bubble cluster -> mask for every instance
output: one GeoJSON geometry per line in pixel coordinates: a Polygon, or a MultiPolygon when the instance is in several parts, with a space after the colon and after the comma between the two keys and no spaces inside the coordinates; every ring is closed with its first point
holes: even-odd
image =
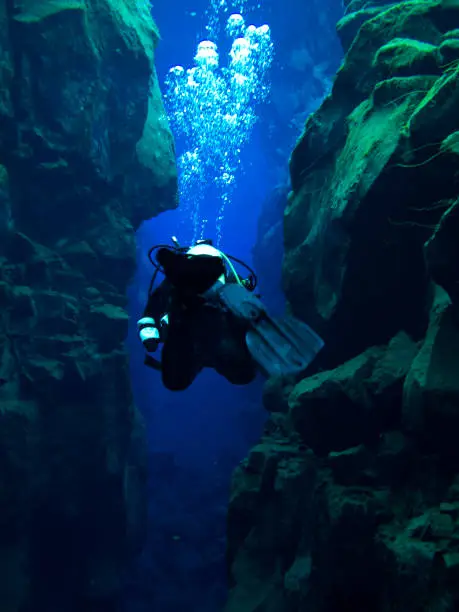
{"type": "MultiPolygon", "coordinates": [[[[269,25],[247,27],[241,13],[232,13],[227,20],[225,31],[230,38],[231,45],[225,65],[221,66],[217,44],[211,40],[203,40],[198,44],[193,66],[187,69],[182,66],[172,67],[167,74],[165,100],[169,118],[175,135],[184,143],[185,150],[178,158],[181,196],[193,220],[193,239],[200,238],[208,221],[201,216],[201,208],[210,184],[218,195],[220,208],[216,213],[217,238],[221,238],[221,227],[225,206],[230,202],[240,161],[241,149],[249,138],[257,118],[255,112],[256,106],[266,99],[269,92],[268,72],[273,59],[273,47],[269,25]]],[[[211,0],[212,6],[216,11],[227,8],[225,0],[211,0]]],[[[238,2],[240,9],[244,4],[244,0],[238,2]]]]}
{"type": "Polygon", "coordinates": [[[243,35],[245,30],[245,20],[241,14],[236,13],[231,15],[228,19],[226,26],[226,32],[228,36],[236,38],[243,35]]]}
{"type": "Polygon", "coordinates": [[[209,6],[206,12],[207,21],[206,30],[210,38],[217,39],[220,33],[221,16],[233,10],[234,14],[242,14],[246,8],[247,0],[210,0],[209,6]]]}

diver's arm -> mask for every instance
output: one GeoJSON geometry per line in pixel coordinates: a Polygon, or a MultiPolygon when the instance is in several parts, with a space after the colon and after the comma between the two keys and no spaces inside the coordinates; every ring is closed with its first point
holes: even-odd
{"type": "Polygon", "coordinates": [[[145,348],[149,352],[154,352],[162,340],[164,328],[168,322],[168,311],[170,299],[170,283],[165,279],[149,296],[142,317],[137,323],[138,334],[141,341],[145,348]]]}
{"type": "Polygon", "coordinates": [[[161,283],[149,296],[143,313],[143,317],[149,317],[155,319],[155,321],[159,321],[163,315],[167,313],[169,308],[171,289],[170,283],[165,278],[161,283]]]}

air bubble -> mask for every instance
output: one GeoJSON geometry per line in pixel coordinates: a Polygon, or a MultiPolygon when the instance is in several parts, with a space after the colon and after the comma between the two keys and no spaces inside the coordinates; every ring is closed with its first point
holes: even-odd
{"type": "MultiPolygon", "coordinates": [[[[226,66],[221,66],[217,44],[212,36],[198,44],[193,65],[187,69],[182,66],[171,67],[166,78],[165,102],[171,126],[175,134],[185,145],[185,151],[178,159],[180,195],[193,225],[193,239],[197,239],[209,223],[209,219],[203,219],[201,212],[210,185],[214,185],[219,196],[215,220],[218,238],[220,238],[225,209],[230,203],[236,181],[236,176],[241,163],[240,153],[250,136],[257,119],[256,107],[267,98],[270,88],[268,76],[273,57],[273,47],[269,25],[246,27],[242,13],[246,0],[232,2],[234,11],[227,20],[226,33],[233,39],[226,66]]],[[[225,0],[211,0],[206,31],[213,34],[221,11],[225,12],[230,8],[225,0]]]]}

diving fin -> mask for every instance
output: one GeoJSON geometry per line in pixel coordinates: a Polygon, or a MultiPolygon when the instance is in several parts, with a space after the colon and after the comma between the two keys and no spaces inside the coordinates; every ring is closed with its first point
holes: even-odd
{"type": "Polygon", "coordinates": [[[229,284],[222,287],[218,293],[219,299],[230,312],[249,326],[246,335],[246,342],[249,352],[263,374],[268,377],[282,375],[290,375],[300,373],[307,368],[324,345],[323,341],[307,324],[292,316],[287,316],[281,319],[274,318],[269,314],[261,301],[243,287],[237,284],[229,284]]]}
{"type": "Polygon", "coordinates": [[[263,374],[268,377],[297,374],[303,372],[310,364],[324,345],[323,341],[308,325],[292,316],[288,316],[281,319],[276,319],[265,313],[252,327],[246,334],[246,341],[249,352],[263,374]]]}

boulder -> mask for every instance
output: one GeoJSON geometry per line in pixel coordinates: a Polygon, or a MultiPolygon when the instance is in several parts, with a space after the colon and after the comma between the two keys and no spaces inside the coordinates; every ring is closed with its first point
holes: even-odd
{"type": "Polygon", "coordinates": [[[386,349],[379,347],[370,349],[358,357],[331,371],[327,371],[304,379],[292,390],[289,399],[289,414],[296,429],[306,444],[319,454],[344,450],[357,445],[374,443],[384,431],[395,429],[400,425],[401,411],[401,392],[403,384],[417,350],[416,344],[405,335],[401,334],[393,339],[386,349]]]}

